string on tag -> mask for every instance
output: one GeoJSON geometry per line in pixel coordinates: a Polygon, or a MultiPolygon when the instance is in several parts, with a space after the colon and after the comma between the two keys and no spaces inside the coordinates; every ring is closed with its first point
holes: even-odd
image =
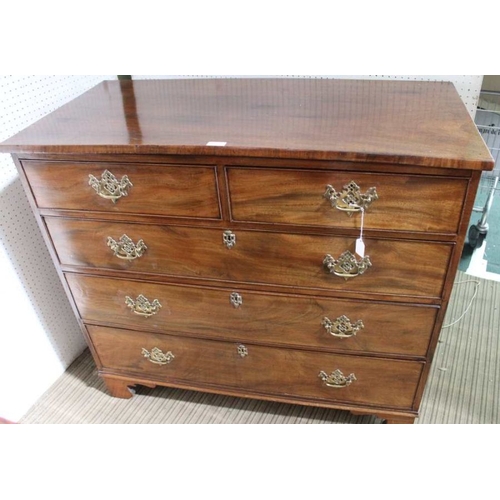
{"type": "Polygon", "coordinates": [[[362,241],[363,240],[363,236],[364,220],[364,209],[363,207],[359,207],[361,208],[361,222],[360,235],[359,239],[362,241]]]}

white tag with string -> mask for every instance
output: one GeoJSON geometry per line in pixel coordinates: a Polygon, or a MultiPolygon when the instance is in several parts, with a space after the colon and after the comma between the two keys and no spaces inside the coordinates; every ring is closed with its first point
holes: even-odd
{"type": "Polygon", "coordinates": [[[356,240],[355,251],[358,256],[362,258],[364,258],[365,254],[365,245],[363,239],[364,216],[364,209],[365,208],[361,207],[361,222],[360,237],[356,240]]]}

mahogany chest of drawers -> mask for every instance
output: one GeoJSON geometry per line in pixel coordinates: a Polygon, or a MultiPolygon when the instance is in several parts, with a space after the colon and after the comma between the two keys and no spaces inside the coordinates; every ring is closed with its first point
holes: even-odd
{"type": "Polygon", "coordinates": [[[105,82],[0,145],[0,150],[12,154],[50,250],[101,375],[113,396],[131,398],[131,385],[161,385],[374,414],[391,422],[412,422],[416,416],[452,288],[481,171],[494,165],[452,83],[364,81],[313,79],[206,79],[105,82]]]}

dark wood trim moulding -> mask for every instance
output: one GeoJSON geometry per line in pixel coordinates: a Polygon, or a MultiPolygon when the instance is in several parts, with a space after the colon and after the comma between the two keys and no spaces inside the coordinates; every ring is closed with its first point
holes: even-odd
{"type": "Polygon", "coordinates": [[[82,154],[53,154],[34,153],[18,155],[20,161],[31,160],[92,163],[96,162],[113,163],[164,164],[170,166],[178,165],[209,166],[217,165],[227,167],[273,167],[287,169],[310,169],[339,171],[384,173],[393,173],[426,176],[461,177],[470,178],[473,169],[445,169],[437,167],[429,167],[423,173],[421,166],[414,164],[401,165],[377,161],[366,163],[348,160],[341,161],[337,160],[304,160],[291,158],[283,159],[263,156],[250,158],[238,156],[228,159],[211,155],[178,155],[164,154],[150,155],[128,154],[119,155],[107,154],[96,154],[91,156],[82,154]]]}

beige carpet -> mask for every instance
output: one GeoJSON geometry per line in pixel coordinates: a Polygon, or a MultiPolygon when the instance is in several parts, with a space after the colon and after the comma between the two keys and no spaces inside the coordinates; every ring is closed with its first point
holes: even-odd
{"type": "MultiPolygon", "coordinates": [[[[81,355],[19,422],[26,424],[293,424],[339,424],[354,423],[363,424],[382,423],[379,419],[369,416],[354,416],[347,412],[227,397],[167,388],[150,389],[139,387],[135,396],[128,401],[110,397],[96,371],[92,358],[87,350],[81,355]]],[[[487,281],[470,277],[459,271],[445,324],[453,323],[465,311],[477,288],[477,294],[467,314],[457,323],[442,331],[430,376],[421,407],[420,416],[416,423],[432,424],[436,423],[500,423],[500,282],[487,281]]]]}

